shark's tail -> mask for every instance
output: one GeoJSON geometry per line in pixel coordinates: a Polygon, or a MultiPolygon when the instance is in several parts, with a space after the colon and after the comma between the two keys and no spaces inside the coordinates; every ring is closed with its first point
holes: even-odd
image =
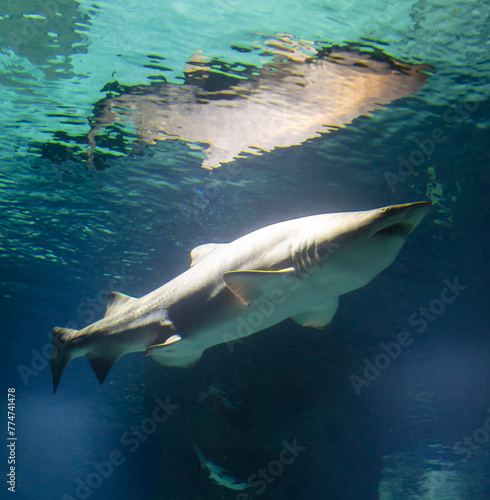
{"type": "Polygon", "coordinates": [[[74,357],[70,348],[70,340],[78,335],[78,330],[71,329],[67,328],[55,327],[52,334],[52,345],[51,368],[53,380],[53,388],[55,393],[64,370],[69,361],[74,357]]]}
{"type": "MultiPolygon", "coordinates": [[[[53,388],[55,393],[65,368],[71,359],[83,355],[80,351],[81,339],[80,331],[74,329],[55,327],[52,334],[52,345],[51,368],[53,380],[53,388]]],[[[110,353],[101,353],[96,350],[87,350],[85,354],[89,361],[101,385],[102,384],[113,365],[122,354],[122,352],[112,350],[110,353]]]]}

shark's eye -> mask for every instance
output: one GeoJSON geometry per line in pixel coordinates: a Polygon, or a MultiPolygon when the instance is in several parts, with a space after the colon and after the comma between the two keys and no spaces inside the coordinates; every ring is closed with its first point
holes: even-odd
{"type": "Polygon", "coordinates": [[[408,236],[413,229],[412,225],[408,223],[395,223],[380,230],[375,233],[377,235],[383,235],[404,236],[408,236]]]}

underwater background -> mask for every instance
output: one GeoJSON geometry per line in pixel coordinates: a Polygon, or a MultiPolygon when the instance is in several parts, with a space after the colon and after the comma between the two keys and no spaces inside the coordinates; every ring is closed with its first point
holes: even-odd
{"type": "Polygon", "coordinates": [[[490,115],[489,4],[485,1],[293,1],[289,0],[167,1],[3,0],[0,6],[0,257],[2,413],[4,421],[1,498],[42,499],[222,499],[449,500],[490,498],[490,320],[489,263],[490,115]],[[409,238],[394,263],[367,286],[341,297],[340,308],[332,324],[325,330],[306,329],[288,320],[232,346],[213,346],[192,369],[165,368],[139,352],[120,358],[101,387],[85,357],[71,361],[54,397],[49,365],[51,332],[54,326],[82,327],[103,316],[108,292],[116,290],[139,298],[189,268],[189,250],[202,243],[227,242],[267,224],[317,213],[361,210],[428,199],[434,203],[430,213],[409,238]],[[429,77],[420,90],[304,143],[243,156],[212,170],[203,166],[203,145],[182,140],[140,141],[135,123],[104,122],[92,155],[89,137],[102,100],[136,86],[154,84],[183,85],[185,68],[196,52],[208,59],[215,86],[226,89],[231,79],[244,81],[271,59],[264,48],[273,37],[304,47],[353,47],[412,64],[432,65],[429,77]],[[252,477],[255,485],[239,492],[214,484],[201,467],[191,442],[196,441],[205,456],[243,482],[252,477]],[[15,388],[15,494],[8,490],[9,452],[7,429],[9,388],[15,388]],[[386,366],[372,368],[384,348],[404,331],[410,340],[386,366]],[[164,405],[168,418],[158,424],[151,415],[164,405]],[[280,462],[284,450],[293,447],[294,461],[280,462]],[[451,301],[442,301],[448,288],[455,291],[451,301]]]}

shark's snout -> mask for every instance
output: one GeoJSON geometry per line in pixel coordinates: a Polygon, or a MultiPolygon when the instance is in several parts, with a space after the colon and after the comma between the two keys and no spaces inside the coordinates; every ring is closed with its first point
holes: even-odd
{"type": "Polygon", "coordinates": [[[394,236],[407,237],[420,223],[427,214],[431,206],[430,202],[425,201],[401,205],[396,205],[379,209],[382,214],[379,226],[372,236],[394,236]]]}

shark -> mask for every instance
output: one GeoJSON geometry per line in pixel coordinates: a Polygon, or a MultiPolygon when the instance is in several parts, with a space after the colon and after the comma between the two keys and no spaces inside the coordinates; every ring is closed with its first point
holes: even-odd
{"type": "Polygon", "coordinates": [[[188,367],[197,363],[205,350],[216,345],[233,342],[266,329],[289,318],[304,326],[322,329],[331,323],[338,308],[340,296],[366,285],[393,262],[410,234],[428,213],[430,202],[422,201],[362,211],[319,214],[276,223],[251,232],[229,243],[208,243],[192,249],[190,268],[167,283],[139,298],[116,292],[109,293],[105,317],[79,330],[57,327],[53,328],[51,365],[54,393],[69,360],[86,355],[101,385],[116,361],[126,353],[144,352],[163,366],[188,367]]]}
{"type": "Polygon", "coordinates": [[[210,473],[209,478],[213,480],[215,484],[235,490],[242,490],[247,488],[250,486],[248,483],[240,482],[235,478],[231,476],[230,472],[208,460],[205,457],[193,440],[192,443],[199,459],[202,469],[208,469],[210,473]]]}

